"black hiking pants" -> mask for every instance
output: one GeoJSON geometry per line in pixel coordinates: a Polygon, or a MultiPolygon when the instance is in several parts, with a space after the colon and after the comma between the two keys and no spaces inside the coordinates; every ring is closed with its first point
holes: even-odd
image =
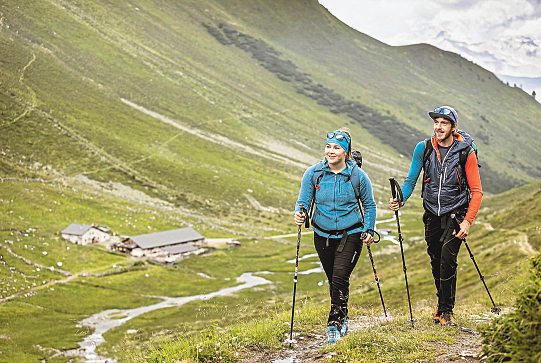
{"type": "Polygon", "coordinates": [[[336,326],[340,331],[343,321],[348,315],[349,284],[350,276],[358,260],[362,248],[361,233],[355,233],[348,236],[343,246],[343,250],[339,253],[340,238],[327,238],[314,234],[314,241],[315,247],[329,282],[329,286],[331,301],[331,306],[328,319],[328,326],[336,326]]]}
{"type": "MultiPolygon", "coordinates": [[[[426,210],[423,216],[423,220],[425,227],[425,239],[427,243],[427,251],[431,261],[432,272],[436,288],[438,300],[438,314],[446,312],[452,312],[455,304],[455,299],[457,275],[457,258],[462,243],[461,239],[453,237],[454,228],[450,216],[451,213],[440,216],[435,215],[426,210]]],[[[456,212],[457,220],[462,221],[467,210],[463,209],[456,212]]]]}

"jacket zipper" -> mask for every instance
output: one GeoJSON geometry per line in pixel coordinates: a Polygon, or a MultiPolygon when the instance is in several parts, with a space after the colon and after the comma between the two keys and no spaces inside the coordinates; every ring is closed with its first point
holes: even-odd
{"type": "Polygon", "coordinates": [[[444,178],[443,182],[445,183],[447,178],[447,167],[449,166],[446,166],[444,170],[444,178]]]}
{"type": "MultiPolygon", "coordinates": [[[[438,216],[440,216],[441,206],[440,198],[441,194],[442,184],[442,179],[446,176],[442,173],[444,172],[443,165],[444,165],[447,158],[450,153],[452,148],[455,144],[453,143],[449,148],[444,158],[440,163],[441,170],[440,173],[440,177],[438,193],[438,198],[437,196],[438,204],[438,216]]],[[[446,173],[446,169],[445,167],[445,171],[446,173]]]]}
{"type": "MultiPolygon", "coordinates": [[[[334,195],[334,201],[333,205],[337,206],[336,205],[336,186],[337,176],[335,173],[334,178],[334,189],[333,187],[334,195]]],[[[338,229],[337,224],[337,215],[336,208],[334,208],[335,210],[335,230],[337,230],[338,229]]]]}

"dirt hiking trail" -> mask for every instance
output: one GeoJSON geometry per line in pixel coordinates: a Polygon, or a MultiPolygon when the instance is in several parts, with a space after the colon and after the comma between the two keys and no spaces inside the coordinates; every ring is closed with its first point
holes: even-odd
{"type": "MultiPolygon", "coordinates": [[[[277,351],[269,351],[251,352],[247,358],[242,361],[245,363],[259,363],[263,362],[276,363],[308,363],[312,362],[321,363],[327,361],[337,354],[334,352],[320,352],[320,348],[326,344],[326,339],[323,329],[321,331],[308,333],[301,336],[294,337],[297,343],[290,349],[288,344],[284,344],[281,350],[277,351]]],[[[481,350],[481,338],[477,332],[466,329],[460,331],[455,344],[449,345],[441,342],[433,343],[433,348],[443,353],[436,357],[436,362],[441,363],[453,361],[468,362],[468,363],[483,362],[478,357],[481,350]]],[[[358,316],[349,320],[349,332],[355,332],[370,328],[376,325],[383,324],[386,320],[382,317],[358,316]]],[[[428,360],[422,360],[421,362],[428,362],[428,360]]]]}

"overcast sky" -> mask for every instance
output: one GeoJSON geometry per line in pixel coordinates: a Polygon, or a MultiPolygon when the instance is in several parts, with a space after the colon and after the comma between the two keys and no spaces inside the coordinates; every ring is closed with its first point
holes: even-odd
{"type": "Polygon", "coordinates": [[[497,74],[524,77],[541,77],[541,0],[353,0],[319,0],[331,13],[345,23],[359,31],[390,45],[400,45],[420,43],[428,43],[443,49],[455,52],[497,74]]]}

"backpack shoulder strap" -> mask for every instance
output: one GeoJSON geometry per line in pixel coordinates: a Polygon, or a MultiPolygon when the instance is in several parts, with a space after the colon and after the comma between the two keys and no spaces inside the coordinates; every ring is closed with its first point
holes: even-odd
{"type": "Polygon", "coordinates": [[[312,183],[314,187],[319,184],[319,183],[321,180],[323,175],[323,171],[321,170],[315,170],[312,176],[312,183]]]}
{"type": "MultiPolygon", "coordinates": [[[[464,176],[465,180],[467,180],[466,174],[466,170],[465,166],[467,161],[468,156],[473,152],[475,153],[476,159],[477,157],[477,148],[473,142],[470,146],[460,151],[459,158],[459,163],[461,167],[462,173],[463,177],[464,176]]],[[[477,161],[478,168],[482,167],[479,163],[478,158],[477,161]]]]}
{"type": "Polygon", "coordinates": [[[467,181],[465,183],[465,187],[468,188],[466,170],[465,166],[467,161],[468,156],[473,152],[477,152],[476,148],[471,145],[467,147],[460,151],[459,156],[459,163],[463,177],[463,181],[467,181]]]}
{"type": "Polygon", "coordinates": [[[473,148],[472,146],[468,146],[468,147],[460,151],[459,158],[459,162],[462,168],[465,169],[465,165],[467,161],[467,159],[469,155],[473,150],[473,148]]]}
{"type": "Polygon", "coordinates": [[[473,142],[469,147],[461,151],[460,155],[459,156],[460,165],[464,168],[468,157],[471,152],[474,152],[477,159],[477,163],[479,168],[482,166],[479,163],[478,151],[477,147],[473,142]]]}
{"type": "Polygon", "coordinates": [[[319,184],[323,175],[323,168],[324,164],[323,161],[322,161],[315,165],[314,171],[312,175],[312,184],[314,187],[319,184]]]}
{"type": "Polygon", "coordinates": [[[352,168],[350,181],[351,181],[355,194],[357,200],[361,199],[360,198],[360,175],[359,171],[360,169],[359,167],[356,163],[352,168]]]}
{"type": "Polygon", "coordinates": [[[352,168],[350,180],[352,184],[359,208],[360,213],[363,220],[364,222],[364,214],[360,198],[361,198],[360,193],[360,187],[361,189],[360,182],[360,166],[356,163],[352,168]]]}
{"type": "Polygon", "coordinates": [[[312,201],[309,211],[310,215],[310,220],[314,214],[316,194],[317,187],[321,180],[323,176],[323,170],[320,168],[316,168],[312,176],[312,184],[313,188],[312,201]]]}
{"type": "Polygon", "coordinates": [[[423,170],[424,168],[426,163],[434,149],[431,138],[428,138],[424,140],[424,144],[425,148],[423,155],[423,170]]]}
{"type": "Polygon", "coordinates": [[[425,197],[424,196],[425,187],[426,181],[426,170],[427,160],[429,163],[431,153],[432,153],[434,149],[431,138],[428,138],[424,140],[424,144],[425,148],[423,154],[423,159],[422,164],[423,174],[422,181],[421,198],[425,197]]]}

